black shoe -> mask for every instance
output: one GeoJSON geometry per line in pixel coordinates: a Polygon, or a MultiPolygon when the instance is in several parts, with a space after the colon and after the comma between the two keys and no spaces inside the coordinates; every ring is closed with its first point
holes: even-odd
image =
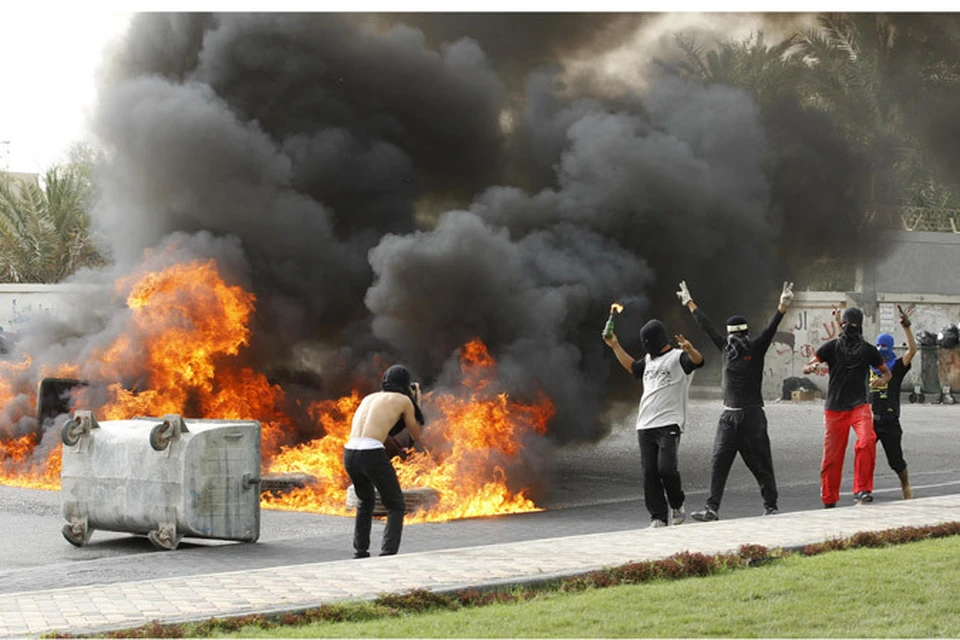
{"type": "Polygon", "coordinates": [[[868,504],[873,503],[874,499],[871,492],[867,491],[863,491],[858,494],[855,494],[855,498],[858,504],[868,504]]]}
{"type": "Polygon", "coordinates": [[[830,509],[835,508],[837,503],[835,502],[831,502],[833,503],[824,503],[824,508],[826,509],[830,509]]]}
{"type": "Polygon", "coordinates": [[[716,510],[706,506],[703,510],[694,512],[690,515],[696,520],[702,522],[716,521],[720,518],[716,510]]]}
{"type": "Polygon", "coordinates": [[[354,559],[358,559],[369,558],[371,554],[367,551],[356,551],[353,556],[354,559]]]}
{"type": "Polygon", "coordinates": [[[771,507],[767,507],[766,506],[764,515],[767,516],[776,515],[779,513],[779,509],[775,506],[771,507]]]}
{"type": "Polygon", "coordinates": [[[390,556],[395,555],[398,553],[395,551],[390,552],[386,551],[382,551],[379,555],[382,557],[385,556],[390,556]]]}

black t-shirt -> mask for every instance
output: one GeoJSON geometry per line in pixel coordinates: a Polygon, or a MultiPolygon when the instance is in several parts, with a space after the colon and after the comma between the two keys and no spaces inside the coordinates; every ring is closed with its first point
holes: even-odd
{"type": "Polygon", "coordinates": [[[816,358],[829,365],[829,379],[825,409],[835,411],[848,411],[870,402],[869,375],[871,366],[880,368],[883,361],[876,347],[868,342],[863,341],[862,348],[855,357],[851,357],[839,348],[839,337],[822,344],[816,353],[816,358]]]}
{"type": "MultiPolygon", "coordinates": [[[[911,368],[911,364],[904,364],[902,358],[897,358],[892,370],[892,377],[886,386],[871,390],[871,397],[874,419],[878,421],[892,420],[899,419],[900,413],[901,385],[906,374],[911,368]]],[[[870,377],[871,381],[878,376],[871,368],[870,377]]]]}
{"type": "Polygon", "coordinates": [[[774,335],[784,315],[777,309],[774,313],[758,337],[750,342],[749,351],[730,358],[727,349],[727,337],[720,334],[702,310],[698,307],[693,312],[694,319],[724,356],[723,371],[723,383],[724,405],[730,408],[741,408],[760,407],[764,405],[762,394],[762,380],[766,353],[772,342],[774,335]]]}

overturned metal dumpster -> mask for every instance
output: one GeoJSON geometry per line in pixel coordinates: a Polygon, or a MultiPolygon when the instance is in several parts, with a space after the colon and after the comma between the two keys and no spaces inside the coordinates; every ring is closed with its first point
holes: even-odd
{"type": "Polygon", "coordinates": [[[61,479],[62,512],[68,523],[61,532],[72,545],[83,546],[97,529],[146,535],[155,547],[165,550],[176,549],[183,537],[203,538],[254,542],[260,537],[260,493],[261,435],[259,422],[198,419],[184,419],[179,415],[168,415],[161,418],[139,417],[134,419],[99,422],[90,411],[77,411],[61,428],[63,447],[61,479]]]}

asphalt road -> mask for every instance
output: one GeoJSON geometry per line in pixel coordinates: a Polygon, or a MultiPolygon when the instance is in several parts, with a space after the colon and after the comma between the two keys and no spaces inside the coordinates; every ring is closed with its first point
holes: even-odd
{"type": "MultiPolygon", "coordinates": [[[[144,537],[98,530],[84,547],[75,548],[61,537],[60,493],[0,486],[0,593],[198,574],[343,559],[351,556],[352,518],[270,510],[261,511],[261,538],[256,544],[186,539],[175,552],[156,551],[144,537]]],[[[405,526],[401,553],[646,527],[649,519],[642,502],[638,447],[633,426],[634,406],[625,406],[611,413],[612,431],[602,442],[558,449],[553,457],[552,490],[542,501],[542,512],[405,526]]],[[[822,448],[822,403],[774,402],[766,406],[782,512],[819,509],[819,465],[822,448]]],[[[903,414],[905,453],[917,497],[954,493],[960,490],[960,438],[960,405],[904,405],[903,414]]],[[[693,400],[691,418],[681,442],[680,463],[689,512],[701,507],[707,495],[713,434],[722,403],[715,400],[693,400]]],[[[755,481],[739,458],[730,475],[720,514],[723,519],[760,515],[763,507],[755,481]]],[[[900,498],[899,482],[879,449],[874,491],[878,503],[900,498]]],[[[851,506],[852,433],[842,486],[841,507],[851,506]]],[[[374,523],[373,544],[378,545],[383,525],[374,523]]]]}

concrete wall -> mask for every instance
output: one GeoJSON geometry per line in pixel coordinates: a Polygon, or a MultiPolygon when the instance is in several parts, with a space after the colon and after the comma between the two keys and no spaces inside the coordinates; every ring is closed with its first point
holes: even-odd
{"type": "Polygon", "coordinates": [[[90,287],[58,284],[0,284],[0,329],[6,332],[17,333],[36,319],[47,316],[61,317],[70,306],[82,302],[84,294],[90,292],[90,287]]]}
{"type": "Polygon", "coordinates": [[[862,291],[868,294],[874,292],[892,292],[916,294],[960,295],[960,234],[929,232],[897,232],[889,235],[890,244],[884,255],[871,267],[864,270],[862,291]]]}
{"type": "MultiPolygon", "coordinates": [[[[832,317],[832,310],[838,306],[857,306],[864,311],[864,336],[870,342],[881,332],[888,332],[894,335],[899,353],[905,352],[906,338],[899,323],[896,305],[900,304],[904,309],[915,308],[911,318],[914,335],[923,329],[938,334],[946,325],[957,325],[960,320],[960,295],[911,294],[899,293],[877,293],[875,303],[858,301],[856,295],[837,292],[799,292],[781,323],[780,331],[767,355],[765,362],[764,396],[772,400],[781,396],[783,379],[792,376],[805,377],[801,369],[823,343],[837,336],[838,329],[832,317]]],[[[911,388],[915,380],[919,382],[920,362],[918,357],[904,382],[904,389],[911,388]]],[[[827,372],[807,376],[822,390],[826,390],[827,372]]]]}
{"type": "MultiPolygon", "coordinates": [[[[879,332],[890,332],[895,336],[900,352],[905,349],[905,337],[897,319],[896,304],[900,304],[905,308],[916,307],[912,317],[914,334],[924,329],[937,334],[945,326],[960,323],[960,295],[921,293],[878,293],[867,302],[859,292],[809,292],[799,291],[783,320],[765,361],[764,396],[772,400],[781,397],[783,379],[794,376],[803,377],[802,368],[819,346],[838,335],[831,311],[837,307],[859,306],[865,313],[864,327],[866,339],[873,340],[879,332]]],[[[0,328],[8,332],[19,332],[35,318],[46,316],[60,317],[71,305],[83,303],[85,292],[89,293],[90,288],[73,285],[8,285],[0,285],[0,328]]],[[[698,376],[698,384],[718,387],[720,382],[718,371],[716,375],[698,376]]],[[[911,388],[920,371],[919,358],[905,381],[904,389],[911,388]]],[[[807,376],[822,390],[826,390],[827,374],[807,376]]],[[[749,318],[755,334],[766,320],[766,317],[749,318]]],[[[700,347],[706,346],[705,337],[698,336],[691,339],[700,347]]],[[[711,357],[716,354],[712,347],[705,352],[711,357]]]]}
{"type": "MultiPolygon", "coordinates": [[[[820,345],[836,336],[837,330],[831,312],[835,306],[858,306],[865,314],[864,329],[865,339],[872,341],[881,331],[894,334],[900,354],[905,350],[905,336],[899,324],[896,305],[916,309],[911,317],[914,334],[922,330],[938,333],[946,326],[960,324],[960,234],[928,232],[893,232],[888,235],[885,253],[870,266],[860,269],[856,292],[799,292],[781,325],[781,334],[768,353],[765,364],[764,396],[771,399],[781,397],[783,378],[791,376],[803,376],[802,368],[820,345]]],[[[920,375],[920,361],[918,357],[904,383],[904,389],[911,388],[920,375]]],[[[809,376],[823,391],[826,387],[827,373],[809,376]]]]}

